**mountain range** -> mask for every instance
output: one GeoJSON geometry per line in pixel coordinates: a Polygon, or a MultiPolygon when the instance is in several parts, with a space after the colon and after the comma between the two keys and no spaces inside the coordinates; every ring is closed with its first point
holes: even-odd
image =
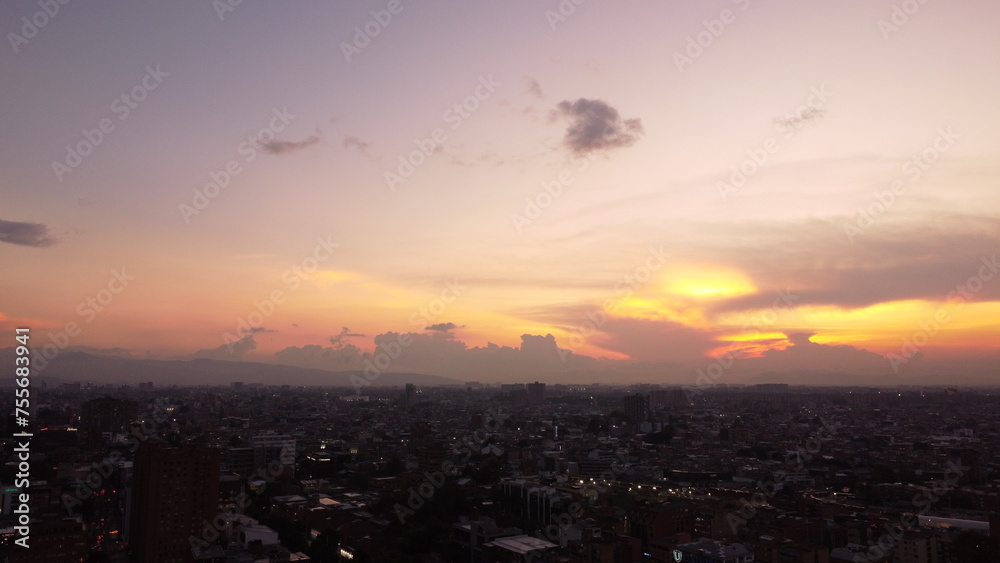
{"type": "MultiPolygon", "coordinates": [[[[49,385],[73,382],[91,382],[99,384],[120,383],[135,385],[141,382],[154,382],[157,386],[180,385],[186,386],[207,385],[225,385],[237,381],[270,385],[353,387],[352,375],[363,376],[361,371],[331,371],[273,364],[205,359],[179,360],[160,360],[102,356],[76,351],[64,351],[49,361],[42,371],[31,376],[36,385],[43,382],[49,385]]],[[[387,373],[381,374],[370,382],[374,386],[402,386],[408,383],[425,386],[461,385],[461,381],[441,376],[412,373],[387,373]]],[[[0,348],[0,364],[14,366],[15,348],[0,348]]],[[[13,378],[4,378],[0,385],[13,385],[13,378]]]]}

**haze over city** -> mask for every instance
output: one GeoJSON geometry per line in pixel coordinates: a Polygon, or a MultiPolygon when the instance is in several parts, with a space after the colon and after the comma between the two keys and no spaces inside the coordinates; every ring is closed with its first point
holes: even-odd
{"type": "Polygon", "coordinates": [[[140,359],[252,361],[320,369],[420,373],[465,381],[640,382],[686,385],[707,382],[898,385],[994,385],[1000,368],[1000,194],[995,187],[1000,159],[1000,36],[995,31],[1000,5],[984,0],[914,3],[904,11],[891,2],[714,1],[423,3],[384,3],[67,3],[42,19],[33,3],[5,3],[0,21],[8,43],[0,57],[2,204],[0,208],[0,331],[31,327],[37,368],[71,352],[140,359]]]}

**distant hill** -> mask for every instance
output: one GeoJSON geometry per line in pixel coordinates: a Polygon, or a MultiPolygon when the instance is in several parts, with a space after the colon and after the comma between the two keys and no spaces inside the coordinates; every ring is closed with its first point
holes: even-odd
{"type": "MultiPolygon", "coordinates": [[[[272,364],[204,359],[186,360],[157,360],[99,356],[82,352],[63,352],[50,362],[43,371],[35,377],[36,383],[44,381],[51,385],[66,382],[123,383],[131,385],[151,381],[158,385],[227,385],[234,381],[272,385],[333,386],[352,387],[351,374],[361,375],[360,371],[331,371],[272,364]]],[[[383,373],[371,383],[375,386],[401,386],[407,383],[425,386],[460,385],[461,381],[433,375],[406,373],[383,373]]],[[[14,348],[2,348],[0,352],[0,365],[14,365],[14,348]]],[[[2,379],[2,386],[13,386],[13,377],[2,379]]]]}

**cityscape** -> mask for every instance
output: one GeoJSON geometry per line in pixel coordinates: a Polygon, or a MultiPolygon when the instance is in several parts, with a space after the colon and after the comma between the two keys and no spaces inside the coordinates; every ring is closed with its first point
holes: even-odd
{"type": "Polygon", "coordinates": [[[0,5],[0,362],[8,376],[0,379],[0,562],[77,563],[465,563],[1000,563],[1000,33],[1000,4],[992,0],[687,0],[317,1],[202,0],[197,2],[10,0],[0,5]]]}
{"type": "MultiPolygon", "coordinates": [[[[309,388],[233,381],[229,386],[166,387],[147,382],[132,387],[70,383],[45,390],[46,404],[32,413],[31,467],[26,488],[5,487],[0,505],[7,523],[26,510],[32,515],[30,551],[14,549],[16,526],[6,527],[3,538],[11,561],[191,561],[216,563],[268,561],[641,562],[988,562],[1000,558],[1000,393],[996,389],[813,387],[766,384],[693,390],[645,385],[466,384],[446,387],[381,387],[361,396],[349,388],[309,388]]],[[[7,463],[3,483],[16,483],[15,462],[7,463]]],[[[6,425],[13,436],[22,431],[9,416],[6,425]]]]}

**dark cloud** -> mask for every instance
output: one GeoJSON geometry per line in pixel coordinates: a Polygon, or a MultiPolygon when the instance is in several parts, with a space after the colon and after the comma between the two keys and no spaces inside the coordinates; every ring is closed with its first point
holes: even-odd
{"type": "MultiPolygon", "coordinates": [[[[552,324],[572,334],[563,344],[576,349],[585,344],[627,356],[629,360],[602,360],[602,368],[620,371],[627,370],[636,378],[647,379],[655,374],[663,382],[687,385],[694,385],[699,369],[704,370],[713,363],[721,348],[732,343],[723,339],[730,331],[718,329],[700,329],[665,319],[658,320],[614,317],[597,306],[554,306],[547,311],[537,310],[533,320],[552,324]]],[[[714,383],[745,383],[760,374],[781,375],[827,370],[870,374],[887,372],[888,364],[884,356],[850,346],[839,346],[820,344],[811,341],[812,333],[791,331],[783,337],[756,340],[751,343],[759,356],[748,358],[750,350],[732,350],[726,353],[736,359],[725,371],[725,377],[714,383]],[[772,349],[759,352],[761,346],[772,349]]]]}
{"type": "Polygon", "coordinates": [[[1000,357],[994,350],[990,355],[979,357],[966,357],[959,361],[952,357],[929,358],[919,352],[899,366],[899,377],[907,383],[918,383],[936,385],[949,384],[980,385],[996,387],[996,375],[1000,370],[1000,357]]]}
{"type": "Polygon", "coordinates": [[[275,355],[279,363],[283,364],[309,368],[323,369],[337,371],[363,368],[363,361],[370,356],[349,342],[350,338],[364,337],[365,335],[351,332],[348,327],[342,327],[341,331],[336,335],[329,338],[330,346],[308,345],[301,347],[289,347],[278,351],[275,355]]]}
{"type": "Polygon", "coordinates": [[[572,350],[560,348],[552,334],[540,335],[523,334],[521,337],[522,342],[519,350],[522,361],[529,362],[539,365],[555,365],[556,360],[566,363],[571,355],[575,356],[572,350]]]}
{"type": "Polygon", "coordinates": [[[295,142],[291,141],[282,141],[274,139],[260,144],[263,151],[268,154],[279,155],[288,154],[308,147],[319,143],[320,139],[318,135],[313,135],[304,140],[295,142]]]}
{"type": "Polygon", "coordinates": [[[847,345],[826,345],[810,341],[812,335],[807,333],[796,333],[786,335],[791,345],[784,349],[774,349],[764,352],[760,357],[741,360],[741,369],[755,374],[770,373],[844,372],[843,373],[889,375],[890,366],[885,357],[879,354],[847,345]]]}
{"type": "MultiPolygon", "coordinates": [[[[384,333],[374,337],[375,352],[364,352],[350,343],[339,347],[311,345],[285,348],[274,355],[279,364],[336,371],[362,370],[378,364],[380,372],[429,374],[465,380],[472,374],[484,381],[534,381],[573,383],[600,381],[640,381],[689,386],[698,385],[699,376],[717,362],[709,348],[720,345],[710,335],[665,321],[623,319],[608,322],[597,337],[607,348],[637,353],[632,360],[599,359],[578,354],[558,344],[553,335],[522,335],[520,346],[502,346],[491,343],[481,347],[471,347],[447,333],[384,333]],[[638,351],[657,345],[668,347],[664,354],[639,356],[638,351]]],[[[829,345],[812,342],[810,333],[791,333],[784,339],[769,344],[786,343],[787,347],[768,350],[755,357],[738,354],[725,363],[720,375],[713,383],[720,384],[785,381],[800,384],[869,384],[873,376],[891,376],[890,365],[882,355],[847,345],[829,345]]],[[[911,382],[936,380],[947,363],[922,361],[905,363],[900,376],[911,382]]],[[[190,358],[238,359],[255,348],[251,334],[233,345],[235,349],[231,354],[225,345],[213,350],[203,350],[190,358]]],[[[1000,365],[1000,357],[990,357],[962,372],[961,378],[987,381],[1000,365]]]]}
{"type": "Polygon", "coordinates": [[[803,345],[812,344],[811,339],[814,333],[791,333],[786,335],[788,341],[794,346],[798,346],[803,345]]]}
{"type": "Polygon", "coordinates": [[[267,329],[264,327],[253,327],[246,331],[250,334],[265,333],[274,333],[279,331],[275,329],[267,329]]]}
{"type": "Polygon", "coordinates": [[[249,334],[238,340],[224,344],[214,349],[202,349],[189,356],[180,359],[208,359],[238,361],[243,360],[248,353],[256,349],[257,345],[252,334],[260,329],[251,329],[249,334]]]}
{"type": "MultiPolygon", "coordinates": [[[[746,224],[733,226],[725,240],[699,243],[698,255],[745,272],[759,289],[753,294],[723,301],[713,306],[716,312],[772,308],[785,289],[793,295],[793,303],[778,302],[777,307],[830,305],[849,309],[862,308],[881,303],[915,299],[945,301],[949,293],[968,284],[971,278],[974,291],[965,300],[978,301],[1000,300],[1000,275],[993,272],[1000,236],[1000,219],[970,216],[950,216],[941,214],[933,222],[916,224],[875,223],[852,243],[844,233],[843,224],[817,220],[785,225],[746,224]]],[[[713,236],[706,230],[704,240],[713,236]]]]}
{"type": "Polygon", "coordinates": [[[48,227],[43,224],[0,220],[0,242],[4,242],[16,245],[38,247],[46,247],[54,244],[59,241],[49,235],[48,227]]]}
{"type": "Polygon", "coordinates": [[[464,342],[454,339],[449,332],[434,332],[425,333],[404,333],[390,332],[377,335],[373,340],[375,347],[374,353],[363,352],[350,343],[339,348],[313,345],[285,348],[275,354],[278,362],[282,364],[336,371],[362,369],[370,365],[380,365],[388,359],[390,364],[382,371],[402,373],[409,372],[455,377],[467,377],[471,373],[497,380],[508,380],[513,376],[529,380],[549,375],[567,377],[595,367],[597,360],[575,354],[570,350],[559,347],[552,335],[522,335],[521,347],[501,346],[491,343],[486,346],[469,348],[464,342]]]}
{"type": "Polygon", "coordinates": [[[563,117],[570,121],[564,139],[564,144],[576,154],[581,155],[589,153],[631,146],[643,133],[643,127],[639,118],[622,120],[617,110],[603,101],[580,98],[574,102],[562,101],[552,113],[553,118],[563,117]]]}
{"type": "Polygon", "coordinates": [[[363,369],[363,361],[367,355],[354,345],[350,344],[342,344],[333,347],[314,345],[308,345],[301,347],[289,347],[274,353],[278,363],[308,368],[324,369],[334,371],[358,369],[363,369]]]}
{"type": "Polygon", "coordinates": [[[430,331],[443,332],[449,332],[457,328],[464,328],[466,325],[459,326],[452,322],[447,322],[445,323],[439,323],[428,326],[426,326],[424,330],[430,331]]]}
{"type": "MultiPolygon", "coordinates": [[[[632,358],[644,361],[698,363],[714,348],[718,347],[719,343],[715,338],[719,335],[719,331],[703,330],[687,326],[673,321],[610,317],[599,328],[599,332],[590,342],[602,348],[624,354],[632,358]]],[[[580,325],[575,331],[583,332],[586,325],[580,325]]]]}
{"type": "Polygon", "coordinates": [[[349,340],[350,338],[359,337],[364,337],[364,334],[352,333],[348,327],[342,327],[342,330],[335,336],[329,337],[329,342],[333,345],[334,349],[342,349],[346,346],[350,345],[349,340]]]}

